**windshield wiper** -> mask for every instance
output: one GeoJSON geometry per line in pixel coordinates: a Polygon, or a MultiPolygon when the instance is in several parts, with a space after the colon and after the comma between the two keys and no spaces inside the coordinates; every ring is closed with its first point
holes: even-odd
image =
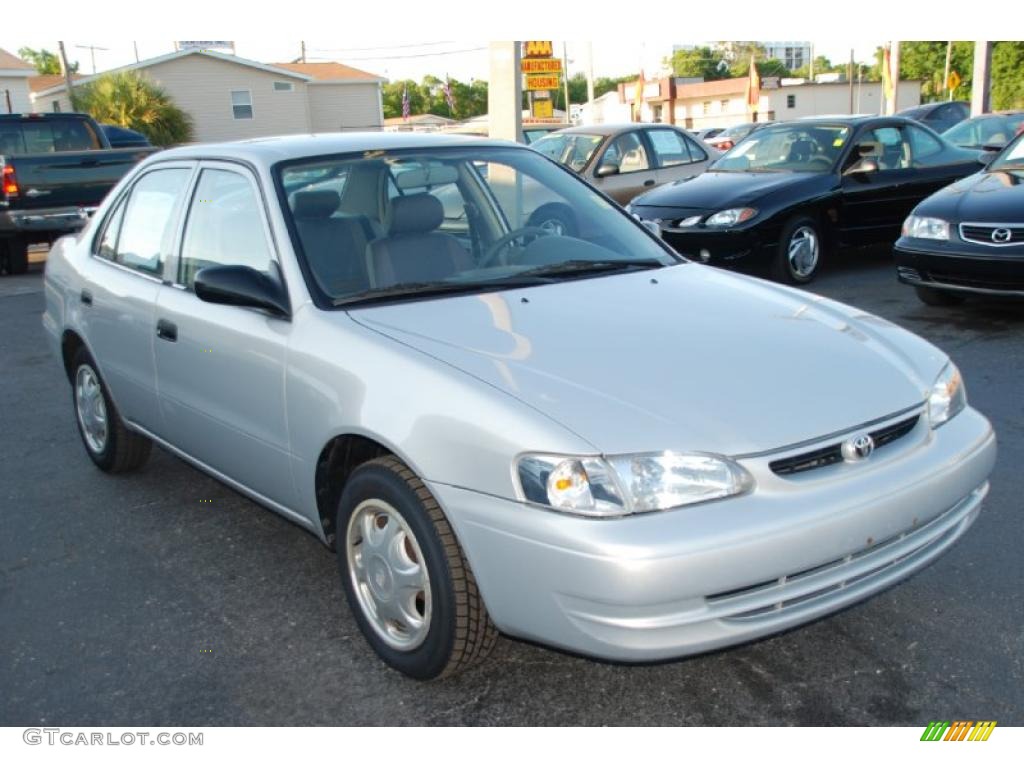
{"type": "Polygon", "coordinates": [[[596,273],[622,271],[633,271],[643,269],[654,269],[669,266],[655,259],[623,259],[593,260],[575,259],[536,267],[517,273],[516,277],[552,277],[566,275],[580,275],[596,273]]]}
{"type": "Polygon", "coordinates": [[[519,275],[505,277],[488,280],[459,282],[445,281],[421,282],[404,282],[380,288],[366,290],[355,294],[334,299],[331,304],[335,307],[341,307],[368,304],[395,298],[410,297],[422,298],[452,294],[502,290],[510,288],[529,287],[551,283],[551,281],[540,276],[529,276],[521,279],[519,275]]]}

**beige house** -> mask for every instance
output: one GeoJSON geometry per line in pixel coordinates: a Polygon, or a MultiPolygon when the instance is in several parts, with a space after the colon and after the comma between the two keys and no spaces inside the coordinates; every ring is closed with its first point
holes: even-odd
{"type": "Polygon", "coordinates": [[[0,49],[0,113],[5,114],[25,112],[30,112],[32,108],[30,96],[29,78],[36,75],[34,68],[6,50],[0,49]]]}
{"type": "MultiPolygon", "coordinates": [[[[379,130],[383,123],[381,93],[383,78],[336,62],[312,63],[264,64],[228,54],[205,50],[186,49],[116,69],[110,72],[138,71],[165,89],[175,103],[193,118],[196,142],[223,141],[294,133],[379,130]]],[[[38,111],[70,111],[65,84],[59,82],[31,92],[32,101],[38,111]]],[[[89,84],[93,77],[80,78],[75,84],[89,84]]]]}

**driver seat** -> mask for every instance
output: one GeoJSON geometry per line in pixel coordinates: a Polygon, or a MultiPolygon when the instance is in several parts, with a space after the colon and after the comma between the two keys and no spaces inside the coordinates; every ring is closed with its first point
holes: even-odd
{"type": "Polygon", "coordinates": [[[384,224],[388,235],[369,242],[366,249],[366,264],[371,286],[377,288],[408,282],[429,282],[447,278],[472,267],[472,258],[454,236],[436,231],[443,221],[444,213],[441,201],[431,194],[423,193],[393,198],[384,224]]]}
{"type": "Polygon", "coordinates": [[[805,162],[809,160],[814,150],[814,146],[813,142],[807,139],[798,139],[791,144],[786,162],[805,162]]]}

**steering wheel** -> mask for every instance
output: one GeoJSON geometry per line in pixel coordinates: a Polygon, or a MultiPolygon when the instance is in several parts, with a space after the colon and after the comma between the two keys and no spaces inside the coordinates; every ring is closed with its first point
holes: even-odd
{"type": "Polygon", "coordinates": [[[527,237],[538,238],[553,235],[552,231],[540,227],[530,226],[525,226],[511,231],[500,237],[491,245],[483,255],[479,264],[481,268],[493,266],[499,261],[498,257],[502,252],[518,239],[527,237]]]}
{"type": "Polygon", "coordinates": [[[822,170],[828,170],[832,167],[833,160],[827,156],[819,154],[811,156],[808,160],[808,164],[815,166],[822,170]]]}

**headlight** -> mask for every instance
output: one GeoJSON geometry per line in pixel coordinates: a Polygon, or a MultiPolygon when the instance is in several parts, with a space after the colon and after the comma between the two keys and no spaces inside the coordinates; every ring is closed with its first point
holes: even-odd
{"type": "Polygon", "coordinates": [[[521,457],[517,463],[517,475],[522,499],[558,510],[596,517],[610,517],[667,509],[746,493],[754,487],[753,477],[738,464],[724,457],[702,454],[684,454],[664,452],[614,456],[606,458],[553,456],[532,454],[521,457]]]}
{"type": "Polygon", "coordinates": [[[752,218],[757,214],[757,210],[752,208],[737,208],[724,210],[714,214],[707,219],[705,223],[706,226],[732,226],[736,224],[744,222],[752,218]]]}
{"type": "Polygon", "coordinates": [[[950,420],[966,406],[966,391],[959,370],[951,361],[943,370],[932,387],[928,397],[928,415],[931,426],[935,428],[950,420]]]}
{"type": "Polygon", "coordinates": [[[904,222],[901,234],[905,236],[924,239],[949,240],[949,222],[936,218],[910,215],[904,222]]]}
{"type": "Polygon", "coordinates": [[[699,215],[694,215],[680,220],[674,225],[679,228],[687,228],[695,226],[700,222],[701,216],[699,215]]]}

